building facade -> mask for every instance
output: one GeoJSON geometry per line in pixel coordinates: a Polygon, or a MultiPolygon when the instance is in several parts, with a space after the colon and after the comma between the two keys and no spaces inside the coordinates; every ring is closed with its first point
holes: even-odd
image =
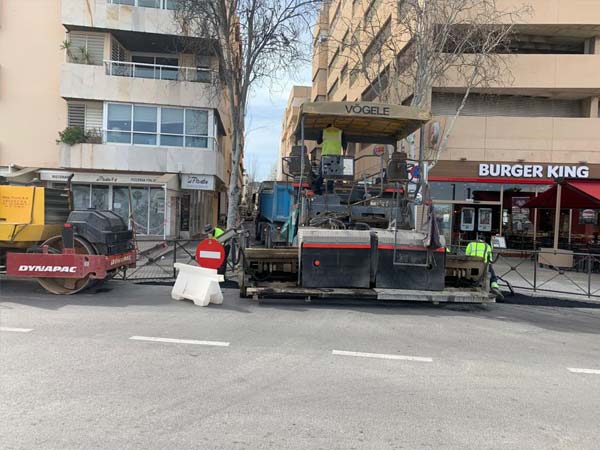
{"type": "Polygon", "coordinates": [[[37,169],[34,175],[48,185],[60,186],[71,180],[75,208],[93,207],[112,210],[127,220],[139,235],[170,237],[193,235],[226,211],[226,191],[229,180],[231,153],[231,125],[222,94],[215,86],[216,58],[200,50],[200,42],[180,34],[174,19],[172,0],[6,0],[0,6],[0,166],[37,169]],[[74,139],[68,135],[73,129],[85,129],[85,136],[74,139]],[[28,31],[26,38],[22,35],[25,26],[28,31]]]}
{"type": "MultiPolygon", "coordinates": [[[[520,208],[526,201],[544,190],[558,177],[590,178],[600,177],[600,125],[598,100],[600,93],[600,3],[576,0],[497,0],[498,9],[516,10],[525,5],[531,6],[531,11],[519,17],[515,25],[510,54],[506,55],[507,76],[472,92],[449,137],[448,143],[429,177],[441,227],[448,241],[458,245],[480,235],[503,234],[512,246],[543,245],[553,225],[553,213],[520,208]]],[[[314,46],[311,101],[379,101],[372,87],[356,67],[349,48],[357,43],[353,23],[366,23],[377,13],[381,29],[370,42],[364,42],[365,36],[358,37],[364,51],[362,58],[372,58],[377,48],[377,40],[396,19],[397,8],[385,7],[383,0],[333,0],[324,4],[313,34],[314,46]]],[[[426,127],[428,138],[443,131],[456,111],[466,87],[450,74],[433,86],[430,102],[434,125],[426,127]]],[[[598,231],[598,214],[563,211],[561,230],[568,239],[598,231]]],[[[348,149],[358,155],[373,150],[367,146],[348,149]]],[[[412,92],[397,101],[408,104],[412,92]]]]}

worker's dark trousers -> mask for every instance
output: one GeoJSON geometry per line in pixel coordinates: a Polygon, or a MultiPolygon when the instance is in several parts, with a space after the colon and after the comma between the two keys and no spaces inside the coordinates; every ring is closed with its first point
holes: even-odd
{"type": "Polygon", "coordinates": [[[228,256],[230,252],[230,245],[228,244],[227,243],[224,247],[225,252],[225,256],[224,260],[222,264],[218,269],[218,274],[225,275],[226,271],[227,265],[228,256]]]}

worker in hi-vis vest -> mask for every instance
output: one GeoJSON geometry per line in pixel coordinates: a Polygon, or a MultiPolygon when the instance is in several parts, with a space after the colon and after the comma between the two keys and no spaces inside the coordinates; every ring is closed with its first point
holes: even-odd
{"type": "Polygon", "coordinates": [[[488,264],[488,268],[490,275],[490,288],[497,298],[502,299],[503,295],[500,290],[498,283],[498,279],[493,268],[492,261],[493,263],[493,249],[491,245],[482,240],[478,240],[469,243],[466,248],[465,253],[468,256],[480,257],[484,262],[488,264]]]}
{"type": "Polygon", "coordinates": [[[317,142],[321,145],[321,156],[341,156],[343,148],[345,147],[344,142],[343,131],[330,124],[322,131],[322,139],[317,142]]]}
{"type": "MultiPolygon", "coordinates": [[[[220,237],[220,236],[224,234],[224,230],[218,226],[212,226],[211,224],[207,224],[204,228],[205,234],[210,238],[216,239],[220,237]]],[[[220,268],[217,270],[218,274],[225,274],[226,270],[228,256],[230,251],[230,246],[229,242],[224,244],[225,256],[224,260],[220,268]]]]}

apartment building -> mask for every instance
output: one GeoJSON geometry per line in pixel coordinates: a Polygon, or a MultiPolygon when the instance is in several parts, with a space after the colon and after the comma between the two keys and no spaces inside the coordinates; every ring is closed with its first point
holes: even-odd
{"type": "MultiPolygon", "coordinates": [[[[478,235],[503,234],[513,246],[543,240],[551,230],[553,218],[549,211],[534,212],[521,208],[526,201],[546,189],[555,177],[600,178],[600,125],[598,99],[600,95],[600,3],[581,0],[497,0],[498,9],[517,10],[524,4],[531,6],[531,12],[520,17],[515,25],[510,54],[505,55],[510,76],[473,91],[452,132],[440,160],[430,174],[433,196],[442,229],[448,241],[456,243],[471,239],[478,235]]],[[[373,14],[378,15],[383,33],[396,19],[397,9],[386,7],[381,0],[333,0],[324,4],[314,34],[313,79],[311,101],[379,101],[373,89],[359,71],[353,70],[355,64],[349,54],[349,47],[356,42],[352,25],[358,21],[368,21],[373,14]]],[[[442,131],[456,111],[466,87],[457,78],[448,73],[446,78],[433,87],[431,95],[432,126],[427,128],[428,134],[442,131]]],[[[565,211],[561,230],[567,235],[597,231],[598,213],[593,220],[586,219],[577,211],[565,211]]],[[[372,42],[364,42],[364,58],[372,57],[377,48],[376,35],[372,42]]],[[[349,149],[358,155],[372,150],[366,146],[349,149]]],[[[408,103],[412,92],[406,91],[406,97],[397,101],[408,103]]]]}
{"type": "Polygon", "coordinates": [[[110,209],[130,221],[139,235],[171,237],[190,235],[201,231],[205,223],[214,222],[226,211],[226,190],[229,179],[231,124],[220,93],[212,82],[215,76],[216,58],[199,49],[199,42],[180,34],[173,18],[174,0],[5,0],[0,3],[0,162],[5,175],[34,178],[52,186],[62,186],[71,179],[75,206],[110,209]],[[68,127],[82,127],[86,132],[86,137],[57,143],[60,133],[68,127]]]}
{"type": "Polygon", "coordinates": [[[282,133],[279,151],[280,159],[277,166],[277,180],[284,180],[286,177],[284,173],[285,169],[281,158],[288,155],[292,146],[295,145],[295,139],[293,135],[295,125],[297,121],[300,106],[305,102],[311,100],[311,96],[312,86],[301,86],[297,85],[292,87],[284,113],[282,121],[282,133]]]}

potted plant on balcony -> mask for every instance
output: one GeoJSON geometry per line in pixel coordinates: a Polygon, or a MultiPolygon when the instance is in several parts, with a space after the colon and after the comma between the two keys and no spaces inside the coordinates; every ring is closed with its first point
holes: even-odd
{"type": "Polygon", "coordinates": [[[57,143],[61,143],[66,144],[71,146],[76,144],[85,143],[102,143],[102,136],[99,130],[89,129],[91,130],[86,130],[80,126],[67,126],[63,131],[59,132],[59,139],[57,139],[57,143]]]}

